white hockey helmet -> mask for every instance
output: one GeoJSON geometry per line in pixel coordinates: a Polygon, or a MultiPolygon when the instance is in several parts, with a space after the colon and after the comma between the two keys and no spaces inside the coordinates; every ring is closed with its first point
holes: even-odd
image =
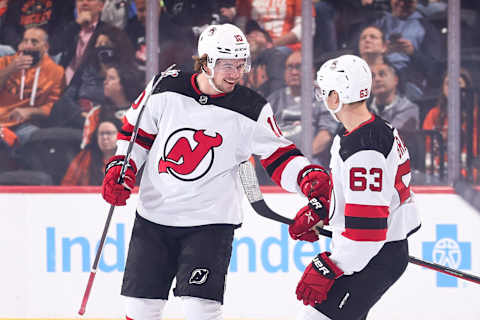
{"type": "Polygon", "coordinates": [[[320,68],[317,73],[317,83],[319,88],[316,93],[318,100],[322,99],[326,107],[327,105],[327,99],[331,91],[337,91],[340,101],[338,107],[334,110],[327,108],[337,120],[335,113],[339,112],[345,103],[352,103],[368,99],[370,95],[372,83],[372,73],[367,63],[360,57],[353,55],[341,55],[343,56],[326,61],[320,68]]]}
{"type": "Polygon", "coordinates": [[[223,24],[219,25],[212,25],[206,28],[201,34],[198,41],[198,56],[201,57],[205,54],[207,54],[207,65],[213,72],[217,59],[246,59],[244,72],[249,72],[251,64],[250,61],[250,48],[245,35],[243,33],[239,28],[231,24],[223,24]]]}

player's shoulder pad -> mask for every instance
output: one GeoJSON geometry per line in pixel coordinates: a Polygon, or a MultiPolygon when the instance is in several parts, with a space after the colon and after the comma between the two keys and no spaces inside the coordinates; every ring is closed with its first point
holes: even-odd
{"type": "Polygon", "coordinates": [[[169,91],[181,92],[186,90],[186,77],[185,73],[180,70],[173,69],[175,70],[168,70],[156,75],[154,79],[154,83],[158,83],[152,92],[152,95],[164,92],[169,91]],[[161,78],[159,82],[157,81],[161,78]]]}
{"type": "Polygon", "coordinates": [[[244,86],[237,85],[234,91],[215,102],[215,104],[219,106],[239,113],[253,120],[253,121],[257,121],[263,108],[267,102],[265,98],[253,90],[244,86]]]}
{"type": "Polygon", "coordinates": [[[340,135],[341,138],[340,143],[340,157],[344,161],[359,151],[370,150],[377,151],[382,154],[386,159],[390,152],[394,141],[394,128],[387,122],[381,118],[375,115],[375,119],[348,134],[345,134],[346,130],[343,130],[343,134],[340,135]]]}

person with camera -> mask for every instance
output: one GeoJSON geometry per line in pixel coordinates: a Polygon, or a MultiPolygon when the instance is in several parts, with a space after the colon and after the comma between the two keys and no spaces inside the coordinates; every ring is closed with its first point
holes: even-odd
{"type": "Polygon", "coordinates": [[[18,143],[23,144],[27,142],[30,137],[39,127],[32,121],[36,119],[44,119],[49,116],[53,105],[58,99],[64,88],[64,69],[53,61],[47,53],[49,46],[47,33],[41,28],[33,27],[26,30],[15,55],[0,57],[0,110],[1,144],[13,147],[18,143]]]}
{"type": "Polygon", "coordinates": [[[383,32],[387,41],[387,57],[393,64],[400,73],[405,75],[406,84],[405,93],[411,100],[415,100],[420,99],[427,88],[436,86],[440,75],[438,72],[438,66],[441,60],[445,58],[445,44],[442,45],[440,31],[433,26],[417,9],[418,0],[390,0],[391,12],[385,12],[382,17],[373,23],[383,32]]]}

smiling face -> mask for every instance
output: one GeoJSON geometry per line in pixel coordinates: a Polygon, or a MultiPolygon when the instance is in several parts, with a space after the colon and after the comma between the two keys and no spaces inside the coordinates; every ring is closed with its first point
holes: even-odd
{"type": "Polygon", "coordinates": [[[214,70],[214,74],[213,81],[217,88],[225,93],[228,93],[234,90],[236,84],[238,84],[244,73],[246,63],[245,59],[219,59],[216,63],[214,70]]]}

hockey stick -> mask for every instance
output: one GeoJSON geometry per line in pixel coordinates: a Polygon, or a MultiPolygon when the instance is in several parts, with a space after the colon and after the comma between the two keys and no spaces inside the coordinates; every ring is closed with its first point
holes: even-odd
{"type": "MultiPolygon", "coordinates": [[[[172,70],[175,65],[172,65],[164,71],[153,85],[154,79],[150,81],[145,90],[143,98],[140,102],[139,108],[141,108],[134,127],[132,136],[130,139],[124,162],[121,169],[118,183],[122,184],[124,180],[126,168],[130,158],[134,143],[137,137],[141,118],[146,105],[154,89],[162,79],[166,76],[168,71],[172,70]]],[[[92,267],[79,311],[78,310],[79,315],[84,315],[89,296],[93,285],[99,261],[101,256],[108,231],[114,211],[115,205],[111,205],[109,210],[100,241],[92,267]]]]}
{"type": "MultiPolygon", "coordinates": [[[[239,165],[239,172],[240,178],[245,194],[253,209],[260,215],[266,218],[286,224],[292,224],[293,220],[280,215],[269,208],[263,198],[256,175],[255,170],[249,161],[245,161],[239,165]]],[[[480,284],[480,277],[441,265],[419,259],[415,257],[409,256],[409,262],[439,272],[465,280],[480,284]]],[[[331,238],[332,236],[332,232],[317,226],[316,231],[322,235],[331,238]]]]}

